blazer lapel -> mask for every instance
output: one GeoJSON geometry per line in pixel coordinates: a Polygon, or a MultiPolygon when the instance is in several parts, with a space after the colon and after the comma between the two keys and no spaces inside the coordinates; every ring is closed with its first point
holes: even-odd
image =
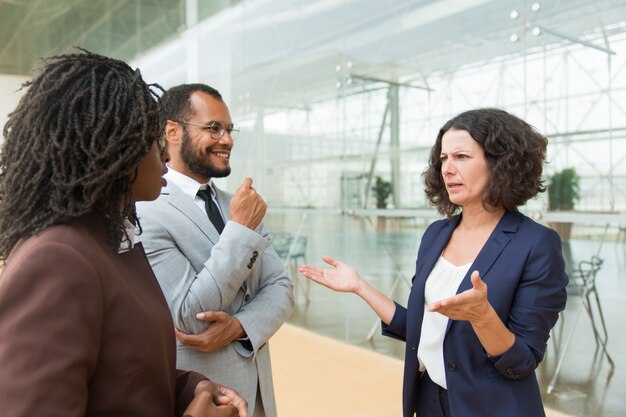
{"type": "Polygon", "coordinates": [[[167,202],[177,209],[182,215],[186,217],[199,228],[202,233],[206,235],[209,240],[215,245],[219,239],[219,234],[205,213],[196,205],[194,201],[184,194],[180,188],[173,184],[168,183],[168,185],[162,190],[162,194],[167,196],[167,202]]]}
{"type": "Polygon", "coordinates": [[[511,239],[508,233],[515,232],[522,218],[519,213],[507,211],[500,220],[492,233],[474,261],[459,287],[457,294],[471,288],[472,286],[470,278],[472,272],[478,269],[481,279],[485,277],[492,266],[511,239]]]}
{"type": "Polygon", "coordinates": [[[422,305],[424,302],[424,293],[425,283],[429,275],[449,240],[454,230],[457,226],[461,216],[453,216],[440,232],[436,236],[434,240],[426,250],[420,257],[419,261],[424,263],[417,266],[416,274],[413,284],[414,291],[410,293],[415,295],[415,299],[410,301],[416,301],[422,305]]]}
{"type": "MultiPolygon", "coordinates": [[[[481,250],[465,276],[458,289],[457,294],[472,288],[471,279],[471,272],[478,270],[482,280],[488,280],[486,277],[487,273],[511,239],[508,233],[515,232],[522,218],[521,213],[506,211],[494,230],[481,250]]],[[[448,331],[453,321],[449,319],[446,331],[448,331]]]]}
{"type": "Polygon", "coordinates": [[[219,189],[214,184],[213,187],[216,193],[217,199],[219,204],[226,224],[230,219],[230,203],[232,196],[223,191],[219,189]]]}
{"type": "Polygon", "coordinates": [[[425,262],[420,271],[418,272],[420,280],[425,282],[428,276],[434,267],[447,243],[450,239],[452,234],[459,222],[461,216],[454,216],[449,220],[447,225],[440,231],[431,245],[424,254],[423,259],[424,257],[425,262]]]}

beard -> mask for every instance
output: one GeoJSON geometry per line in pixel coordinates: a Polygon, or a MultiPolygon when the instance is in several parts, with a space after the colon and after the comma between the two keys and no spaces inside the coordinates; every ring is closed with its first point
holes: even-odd
{"type": "Polygon", "coordinates": [[[199,149],[194,149],[187,131],[184,129],[183,134],[180,155],[183,162],[191,172],[209,178],[219,178],[228,176],[232,170],[229,165],[222,169],[217,168],[211,162],[209,156],[203,157],[200,153],[199,149]]]}

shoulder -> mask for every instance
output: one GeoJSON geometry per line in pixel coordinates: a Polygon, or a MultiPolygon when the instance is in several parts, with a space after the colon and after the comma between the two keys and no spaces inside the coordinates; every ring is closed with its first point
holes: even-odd
{"type": "Polygon", "coordinates": [[[216,193],[219,200],[229,201],[232,199],[233,195],[234,194],[223,190],[214,185],[214,188],[216,193]]]}
{"type": "Polygon", "coordinates": [[[508,230],[505,224],[502,230],[511,240],[508,246],[508,251],[516,256],[523,257],[529,261],[545,259],[562,259],[562,246],[561,239],[556,231],[518,212],[507,212],[509,223],[508,230]],[[512,219],[516,220],[513,222],[509,221],[512,219]]]}
{"type": "Polygon", "coordinates": [[[529,217],[518,212],[513,214],[518,217],[519,221],[517,232],[520,238],[521,238],[533,241],[546,241],[560,244],[560,237],[555,230],[537,222],[529,217]]]}
{"type": "Polygon", "coordinates": [[[449,227],[455,227],[458,223],[461,215],[456,215],[451,217],[438,220],[430,224],[427,228],[424,234],[425,235],[437,234],[443,230],[449,227]]]}
{"type": "Polygon", "coordinates": [[[170,195],[162,193],[158,198],[152,201],[140,201],[135,203],[136,209],[138,213],[147,213],[149,214],[157,210],[162,210],[163,207],[166,206],[170,195]]]}
{"type": "Polygon", "coordinates": [[[99,265],[112,257],[114,252],[108,247],[107,241],[84,225],[76,224],[71,224],[50,227],[38,234],[21,240],[14,248],[8,258],[2,274],[2,280],[6,283],[35,286],[40,289],[49,288],[56,288],[60,285],[65,288],[91,287],[94,283],[99,287],[99,265]]]}
{"type": "Polygon", "coordinates": [[[62,250],[79,255],[89,251],[90,247],[105,250],[108,246],[106,230],[102,227],[93,224],[89,226],[90,219],[83,221],[79,219],[66,224],[51,226],[32,236],[21,239],[16,245],[9,256],[6,262],[10,262],[18,255],[40,250],[43,247],[52,247],[56,250],[62,250]]]}

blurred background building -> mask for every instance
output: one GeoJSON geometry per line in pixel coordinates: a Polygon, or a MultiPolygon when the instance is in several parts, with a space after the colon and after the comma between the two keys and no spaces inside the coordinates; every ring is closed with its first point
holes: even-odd
{"type": "Polygon", "coordinates": [[[621,0],[139,0],[0,0],[0,127],[20,97],[19,87],[40,67],[42,57],[71,52],[77,46],[125,60],[140,68],[145,80],[167,87],[186,82],[204,82],[220,90],[241,130],[232,157],[233,174],[219,184],[232,191],[248,175],[270,206],[266,220],[275,236],[273,244],[286,261],[296,285],[298,307],[290,322],[351,343],[402,358],[403,344],[380,337],[374,315],[360,301],[310,285],[295,272],[301,262],[319,263],[320,255],[331,254],[353,264],[379,286],[404,303],[410,285],[417,248],[424,226],[439,216],[425,200],[421,175],[440,125],[459,112],[478,107],[500,107],[522,117],[548,137],[550,143],[545,176],[553,188],[521,209],[535,219],[559,227],[571,274],[598,280],[575,288],[540,371],[545,403],[576,416],[624,416],[626,409],[616,390],[626,382],[626,357],[621,353],[626,339],[619,325],[626,289],[623,277],[626,263],[626,4],[621,0]],[[607,329],[600,320],[592,290],[597,289],[607,329]],[[593,272],[586,268],[595,254],[603,265],[593,272]],[[603,348],[612,355],[613,367],[603,348]]]}

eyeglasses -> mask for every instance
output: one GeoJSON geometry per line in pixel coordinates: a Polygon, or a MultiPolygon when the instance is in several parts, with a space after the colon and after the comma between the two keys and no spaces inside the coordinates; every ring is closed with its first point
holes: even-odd
{"type": "Polygon", "coordinates": [[[235,139],[239,131],[239,127],[233,124],[227,125],[223,123],[218,121],[211,121],[208,125],[190,122],[185,121],[173,120],[178,123],[192,126],[201,127],[205,131],[209,132],[213,140],[219,140],[223,137],[226,132],[230,135],[232,139],[235,139]]]}

